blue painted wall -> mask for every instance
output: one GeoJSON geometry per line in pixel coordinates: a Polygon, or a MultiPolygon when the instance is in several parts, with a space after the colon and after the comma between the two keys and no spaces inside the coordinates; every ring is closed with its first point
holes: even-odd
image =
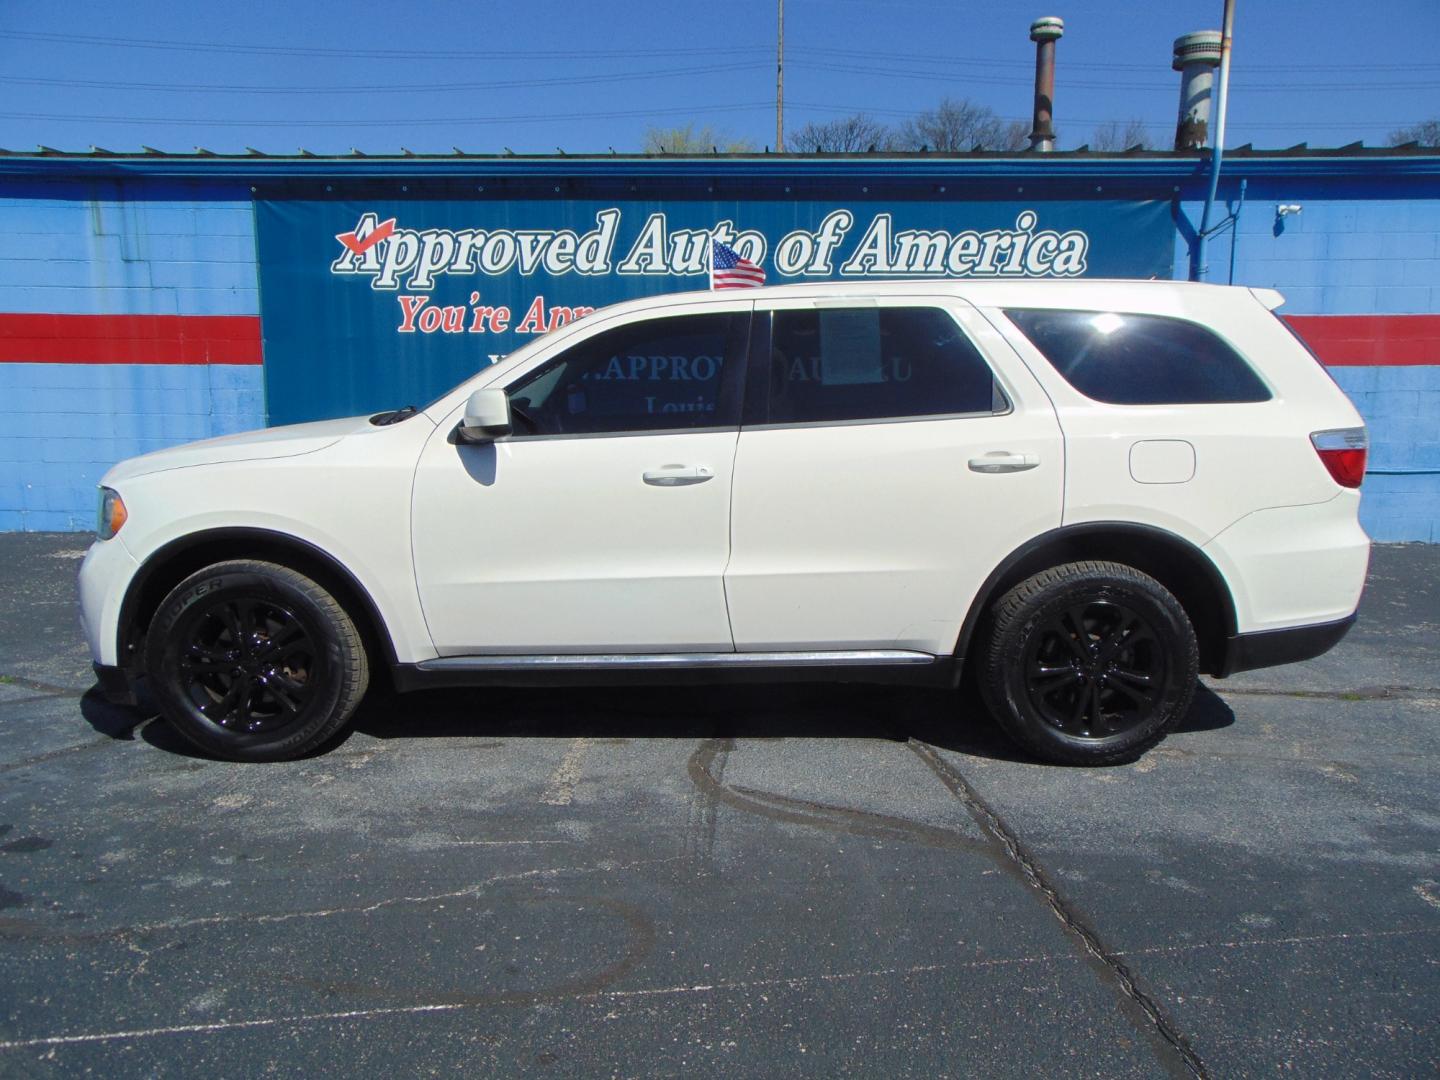
{"type": "MultiPolygon", "coordinates": [[[[234,190],[197,187],[184,192],[156,191],[154,185],[97,182],[88,184],[0,185],[0,235],[6,236],[5,257],[0,263],[0,312],[75,315],[259,315],[252,205],[234,190]]],[[[0,363],[0,531],[86,530],[94,527],[97,481],[117,460],[184,442],[264,426],[262,371],[258,365],[0,363]]]]}
{"type": "MultiPolygon", "coordinates": [[[[260,315],[253,197],[247,184],[144,176],[136,170],[128,178],[0,180],[0,231],[8,240],[0,271],[0,313],[54,313],[70,315],[260,315]]],[[[0,363],[0,530],[86,530],[93,526],[96,481],[115,460],[178,443],[261,426],[267,420],[259,365],[81,364],[29,363],[0,363]]],[[[1235,283],[1274,287],[1287,294],[1286,314],[1440,314],[1440,184],[1317,177],[1313,163],[1293,181],[1271,173],[1250,183],[1238,227],[1211,242],[1210,281],[1229,281],[1232,243],[1235,283]],[[1278,220],[1274,210],[1279,202],[1301,204],[1301,213],[1278,220]]],[[[1373,446],[1361,517],[1376,540],[1440,540],[1440,365],[1426,366],[1334,367],[1331,373],[1356,403],[1370,427],[1373,446]]],[[[1201,216],[1193,182],[1184,184],[1177,216],[1175,273],[1185,276],[1193,225],[1201,216]]],[[[1236,185],[1228,173],[1222,193],[1235,206],[1236,185]]],[[[1045,180],[1026,179],[1042,204],[1045,180]]],[[[1076,197],[1073,185],[1056,197],[1076,197]]]]}
{"type": "MultiPolygon", "coordinates": [[[[1245,204],[1238,205],[1238,175],[1224,187],[1228,210],[1240,209],[1238,228],[1219,235],[1210,245],[1208,281],[1230,282],[1231,250],[1234,246],[1234,283],[1279,289],[1285,296],[1284,315],[1440,314],[1440,189],[1406,189],[1400,197],[1375,197],[1362,185],[1322,185],[1310,180],[1287,183],[1273,179],[1247,184],[1245,204]],[[1300,204],[1300,212],[1279,217],[1277,205],[1300,204]]],[[[1433,366],[1336,366],[1328,369],[1366,420],[1372,444],[1363,492],[1361,521],[1376,541],[1440,541],[1440,355],[1433,366]]],[[[1188,270],[1188,246],[1181,231],[1176,233],[1176,273],[1188,270]]],[[[1181,208],[1186,221],[1198,224],[1204,207],[1200,201],[1185,201],[1181,208]]]]}

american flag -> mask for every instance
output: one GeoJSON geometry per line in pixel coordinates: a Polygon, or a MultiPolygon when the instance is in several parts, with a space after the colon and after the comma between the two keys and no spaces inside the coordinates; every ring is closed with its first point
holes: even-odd
{"type": "Polygon", "coordinates": [[[764,285],[766,276],[764,270],[752,262],[739,256],[737,252],[728,246],[712,238],[711,289],[719,289],[756,287],[764,285]]]}

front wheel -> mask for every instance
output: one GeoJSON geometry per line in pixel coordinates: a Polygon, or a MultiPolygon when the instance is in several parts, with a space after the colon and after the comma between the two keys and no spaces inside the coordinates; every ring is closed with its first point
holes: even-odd
{"type": "Polygon", "coordinates": [[[187,577],[166,597],[155,614],[148,633],[147,660],[152,692],[163,714],[183,736],[203,750],[236,761],[273,761],[300,757],[322,745],[344,726],[364,695],[368,682],[368,660],[356,625],[334,597],[314,581],[286,567],[260,561],[236,560],[211,565],[187,577]]]}
{"type": "Polygon", "coordinates": [[[1044,759],[1067,764],[1111,764],[1133,759],[1162,740],[1189,709],[1198,674],[1198,651],[1194,631],[1181,604],[1158,581],[1130,567],[1110,562],[1087,561],[1060,565],[1037,574],[1009,590],[990,610],[990,634],[979,657],[981,690],[990,711],[1011,738],[1044,759]]]}

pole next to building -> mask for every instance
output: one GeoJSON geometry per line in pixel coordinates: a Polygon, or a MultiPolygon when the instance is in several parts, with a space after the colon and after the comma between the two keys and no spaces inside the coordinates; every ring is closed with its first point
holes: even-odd
{"type": "Polygon", "coordinates": [[[776,152],[784,152],[783,105],[783,69],[784,47],[784,0],[778,0],[777,37],[777,84],[776,107],[776,152]]]}
{"type": "Polygon", "coordinates": [[[1208,142],[1211,111],[1215,88],[1215,70],[1221,60],[1222,35],[1220,31],[1206,30],[1183,35],[1175,40],[1173,47],[1172,69],[1182,72],[1179,109],[1174,145],[1175,150],[1191,150],[1203,148],[1208,142]]]}
{"type": "Polygon", "coordinates": [[[1033,126],[1029,137],[1032,150],[1049,152],[1055,150],[1055,135],[1053,127],[1053,110],[1055,55],[1055,42],[1063,35],[1064,25],[1062,18],[1052,16],[1035,19],[1030,28],[1030,39],[1037,44],[1033,126]]]}
{"type": "Polygon", "coordinates": [[[1212,163],[1208,191],[1197,236],[1192,280],[1204,280],[1208,274],[1208,243],[1223,157],[1223,148],[1228,102],[1228,84],[1231,61],[1235,0],[1225,0],[1221,46],[1218,101],[1216,107],[1216,125],[1212,146],[1212,163]]]}

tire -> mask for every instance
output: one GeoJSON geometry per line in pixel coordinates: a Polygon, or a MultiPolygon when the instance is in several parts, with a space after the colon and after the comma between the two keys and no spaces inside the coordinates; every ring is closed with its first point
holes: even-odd
{"type": "Polygon", "coordinates": [[[304,756],[326,743],[344,727],[364,695],[369,681],[368,659],[359,633],[351,617],[323,587],[296,571],[265,561],[235,560],[210,565],[186,578],[163,600],[149,627],[146,656],[151,692],[161,712],[184,738],[212,755],[238,761],[279,761],[304,756]]]}
{"type": "Polygon", "coordinates": [[[986,705],[1004,731],[1017,743],[1042,759],[1062,764],[1101,765],[1129,762],[1160,742],[1188,711],[1198,676],[1198,649],[1193,629],[1179,601],[1156,580],[1130,567],[1110,562],[1087,561],[1061,565],[1038,573],[1005,593],[989,610],[989,634],[979,658],[979,685],[986,705]]]}

